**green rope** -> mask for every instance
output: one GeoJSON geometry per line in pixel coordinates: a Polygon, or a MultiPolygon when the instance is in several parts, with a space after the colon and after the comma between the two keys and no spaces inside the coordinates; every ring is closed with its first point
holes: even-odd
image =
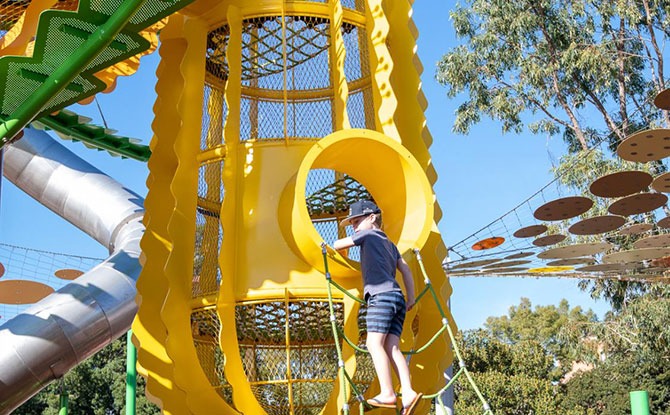
{"type": "MultiPolygon", "coordinates": [[[[483,406],[484,415],[493,415],[490,406],[477,386],[466,366],[456,342],[453,332],[434,288],[427,275],[419,250],[415,248],[413,251],[417,259],[426,286],[415,299],[415,304],[429,291],[442,318],[442,326],[425,345],[416,350],[403,351],[403,355],[414,355],[422,352],[429,347],[446,331],[449,337],[452,348],[459,364],[459,370],[449,381],[446,385],[434,394],[424,395],[422,399],[437,399],[441,407],[446,411],[440,395],[449,388],[463,373],[483,406]]],[[[365,304],[365,302],[352,294],[340,285],[333,281],[328,268],[327,247],[324,241],[321,245],[324,263],[330,312],[330,318],[338,356],[338,364],[342,371],[341,386],[344,392],[344,413],[348,414],[349,409],[345,379],[349,383],[361,405],[359,407],[361,415],[368,405],[362,398],[356,386],[344,367],[339,338],[342,337],[348,345],[357,351],[366,353],[370,352],[353,343],[345,334],[342,328],[337,325],[334,311],[332,291],[333,285],[346,295],[361,304],[365,304]]]]}

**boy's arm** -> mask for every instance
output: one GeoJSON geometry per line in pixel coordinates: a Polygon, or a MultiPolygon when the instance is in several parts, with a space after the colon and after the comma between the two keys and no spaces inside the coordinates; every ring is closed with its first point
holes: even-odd
{"type": "Polygon", "coordinates": [[[342,250],[347,249],[354,246],[355,245],[353,239],[350,237],[346,237],[341,239],[337,240],[333,243],[333,248],[336,250],[342,250]]]}
{"type": "Polygon", "coordinates": [[[404,258],[400,257],[397,262],[397,269],[401,272],[406,291],[407,301],[407,309],[408,311],[414,306],[415,300],[414,283],[411,271],[407,263],[404,258]]]}

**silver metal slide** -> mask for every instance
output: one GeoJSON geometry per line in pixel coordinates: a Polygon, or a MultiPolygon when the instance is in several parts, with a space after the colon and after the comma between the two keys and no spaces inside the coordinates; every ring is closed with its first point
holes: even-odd
{"type": "Polygon", "coordinates": [[[26,128],[22,139],[4,148],[4,176],[22,190],[109,249],[110,257],[66,286],[35,304],[0,327],[0,414],[8,414],[50,383],[127,331],[130,327],[137,310],[135,302],[136,289],[135,284],[141,270],[139,242],[144,231],[142,221],[144,199],[126,188],[68,150],[43,131],[26,128]]]}

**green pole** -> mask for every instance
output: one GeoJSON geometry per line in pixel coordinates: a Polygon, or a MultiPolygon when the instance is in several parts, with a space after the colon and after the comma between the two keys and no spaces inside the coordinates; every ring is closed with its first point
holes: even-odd
{"type": "Polygon", "coordinates": [[[126,0],[119,7],[116,12],[87,39],[82,46],[67,59],[44,81],[42,85],[21,104],[8,119],[0,124],[0,146],[4,145],[7,141],[11,139],[20,131],[40,112],[44,105],[48,103],[50,99],[61,91],[91,62],[102,52],[104,48],[111,43],[140,7],[145,0],[126,0]]]}
{"type": "Polygon", "coordinates": [[[647,391],[630,391],[631,413],[633,415],[650,415],[649,404],[649,399],[647,391]]]}
{"type": "Polygon", "coordinates": [[[135,415],[136,411],[136,384],[137,372],[136,368],[137,354],[137,350],[132,342],[132,330],[129,330],[127,334],[127,362],[126,385],[126,415],[135,415]]]}
{"type": "Polygon", "coordinates": [[[68,393],[65,387],[64,381],[61,380],[61,387],[60,402],[59,415],[67,415],[68,413],[68,406],[69,402],[68,393]]]}

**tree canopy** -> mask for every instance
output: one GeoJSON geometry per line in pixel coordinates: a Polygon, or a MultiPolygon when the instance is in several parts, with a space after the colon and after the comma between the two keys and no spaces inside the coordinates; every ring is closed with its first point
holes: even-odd
{"type": "Polygon", "coordinates": [[[668,111],[658,111],[652,104],[653,97],[666,87],[663,46],[670,36],[670,3],[663,0],[517,0],[466,0],[450,13],[456,35],[463,42],[445,54],[438,64],[436,79],[446,86],[449,97],[466,96],[456,111],[454,132],[465,133],[484,116],[501,122],[503,131],[521,132],[524,126],[524,113],[529,113],[533,120],[526,125],[532,132],[553,135],[561,134],[575,152],[588,146],[605,135],[616,143],[643,126],[658,125],[670,126],[668,111]]]}

